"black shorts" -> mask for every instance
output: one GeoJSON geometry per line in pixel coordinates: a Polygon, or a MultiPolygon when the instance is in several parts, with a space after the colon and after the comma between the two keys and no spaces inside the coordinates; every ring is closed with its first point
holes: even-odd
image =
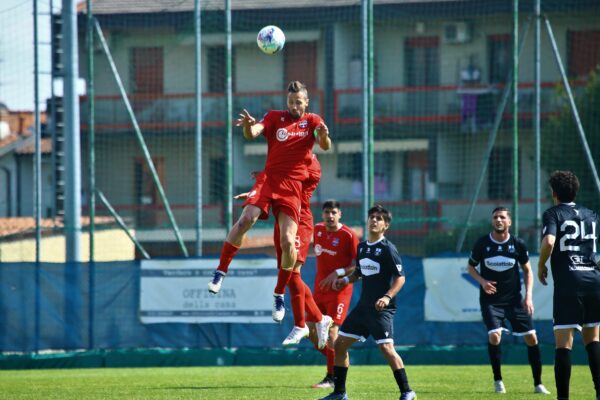
{"type": "Polygon", "coordinates": [[[561,329],[574,328],[580,330],[584,327],[600,326],[600,292],[593,292],[584,294],[570,293],[559,293],[555,292],[553,299],[553,319],[554,329],[561,329]]]}
{"type": "Polygon", "coordinates": [[[395,309],[391,310],[385,309],[381,311],[377,311],[374,307],[355,307],[349,314],[339,330],[339,335],[353,338],[364,342],[368,336],[372,336],[377,344],[389,343],[393,343],[393,320],[395,313],[395,309]]]}
{"type": "Polygon", "coordinates": [[[532,316],[528,314],[521,304],[505,305],[501,305],[481,304],[481,313],[489,334],[502,331],[511,332],[506,328],[505,321],[508,320],[512,329],[512,334],[516,336],[523,336],[535,333],[532,316]]]}

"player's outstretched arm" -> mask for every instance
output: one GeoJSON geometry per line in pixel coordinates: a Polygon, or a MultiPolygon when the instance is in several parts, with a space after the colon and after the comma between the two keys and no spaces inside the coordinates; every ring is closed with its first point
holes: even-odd
{"type": "Polygon", "coordinates": [[[332,142],[329,136],[329,132],[328,127],[324,124],[326,123],[321,122],[321,124],[316,128],[318,144],[322,150],[329,150],[331,147],[332,142]]]}
{"type": "Polygon", "coordinates": [[[255,121],[257,120],[245,109],[238,115],[240,116],[236,121],[236,126],[241,126],[243,129],[244,138],[249,139],[254,139],[262,133],[264,129],[264,125],[255,121]]]}
{"type": "Polygon", "coordinates": [[[538,262],[538,278],[543,285],[547,285],[548,268],[546,267],[546,263],[550,256],[552,252],[554,246],[555,240],[555,236],[548,234],[543,239],[540,248],[540,254],[538,262]]]}

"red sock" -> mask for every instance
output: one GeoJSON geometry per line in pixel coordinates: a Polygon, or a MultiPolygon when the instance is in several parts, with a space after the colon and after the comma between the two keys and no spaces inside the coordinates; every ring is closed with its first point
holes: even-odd
{"type": "Polygon", "coordinates": [[[309,287],[303,282],[304,286],[305,296],[305,300],[306,320],[310,322],[320,322],[323,316],[321,312],[313,298],[312,293],[309,287]]]}
{"type": "Polygon", "coordinates": [[[329,346],[329,344],[328,344],[322,349],[318,349],[315,345],[315,349],[316,349],[326,357],[327,361],[327,374],[333,376],[334,372],[333,368],[334,366],[335,357],[335,353],[334,349],[329,346]]]}
{"type": "Polygon", "coordinates": [[[285,287],[289,284],[293,271],[291,270],[284,270],[283,268],[279,268],[278,273],[276,286],[274,292],[276,294],[278,294],[283,295],[285,291],[285,287]]]}
{"type": "Polygon", "coordinates": [[[288,286],[291,296],[291,301],[292,309],[294,316],[295,326],[301,327],[305,327],[305,301],[304,284],[299,273],[293,273],[288,286]]]}
{"type": "Polygon", "coordinates": [[[226,241],[225,241],[222,248],[219,265],[217,269],[218,270],[226,274],[228,271],[229,266],[233,258],[236,254],[240,248],[226,241]]]}

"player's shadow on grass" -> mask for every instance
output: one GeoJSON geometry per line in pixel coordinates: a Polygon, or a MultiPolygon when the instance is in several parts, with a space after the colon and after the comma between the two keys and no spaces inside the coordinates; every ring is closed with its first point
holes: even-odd
{"type": "MultiPolygon", "coordinates": [[[[282,388],[297,389],[302,389],[305,387],[301,387],[292,385],[279,385],[281,384],[273,385],[265,385],[261,386],[251,385],[253,386],[245,385],[232,385],[228,384],[226,389],[278,389],[282,388]]],[[[213,386],[181,386],[157,387],[153,390],[216,390],[223,390],[223,386],[219,385],[213,386]]]]}

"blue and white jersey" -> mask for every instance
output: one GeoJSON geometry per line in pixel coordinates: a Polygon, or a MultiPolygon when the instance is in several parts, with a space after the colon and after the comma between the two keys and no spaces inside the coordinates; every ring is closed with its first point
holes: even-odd
{"type": "MultiPolygon", "coordinates": [[[[374,308],[377,300],[379,299],[390,289],[392,280],[397,277],[404,276],[404,271],[401,258],[395,246],[384,237],[378,241],[373,243],[366,241],[359,242],[357,253],[357,275],[362,278],[362,290],[359,301],[357,306],[374,308]]],[[[391,299],[387,309],[396,309],[395,299],[391,299]]]]}
{"type": "Polygon", "coordinates": [[[528,250],[524,242],[520,239],[511,235],[504,242],[499,242],[493,239],[491,234],[480,237],[473,247],[468,263],[474,267],[480,265],[479,272],[482,277],[487,280],[496,282],[496,293],[489,295],[480,286],[480,303],[484,304],[505,305],[514,304],[522,301],[521,292],[521,284],[519,266],[528,262],[529,260],[528,250]]]}

